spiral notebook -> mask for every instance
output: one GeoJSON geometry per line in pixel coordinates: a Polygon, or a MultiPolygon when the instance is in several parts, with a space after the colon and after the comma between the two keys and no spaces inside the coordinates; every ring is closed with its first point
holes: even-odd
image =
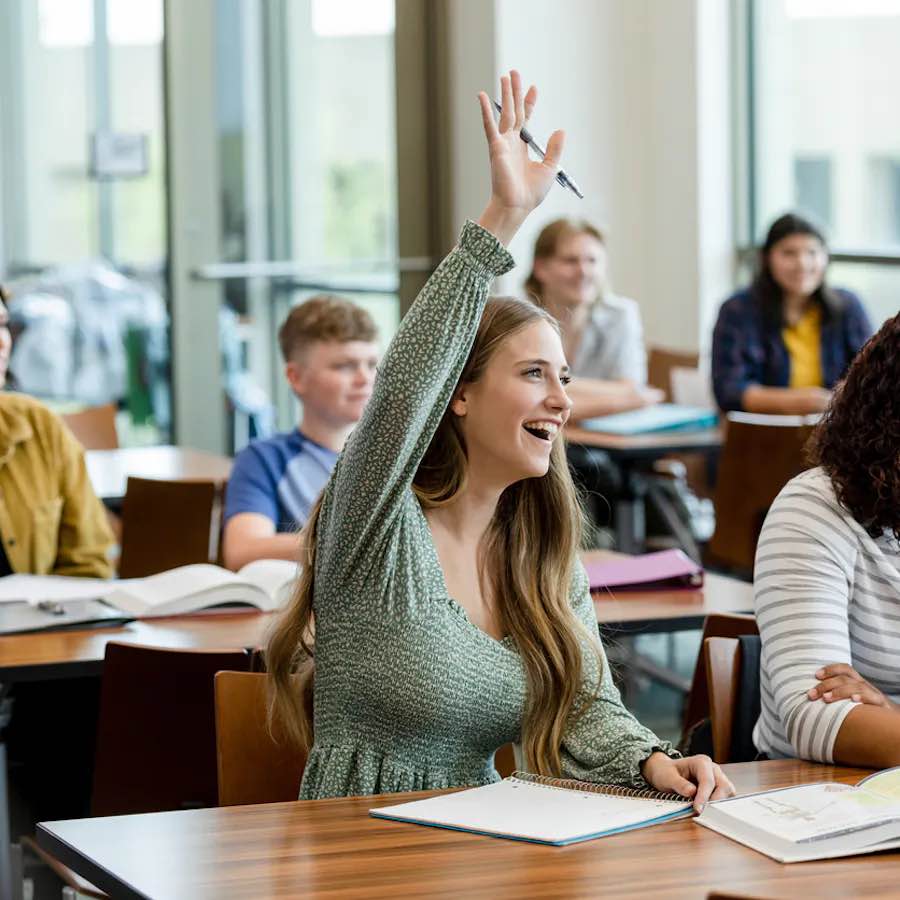
{"type": "Polygon", "coordinates": [[[691,802],[676,794],[626,788],[515,772],[512,776],[490,785],[391,806],[370,809],[371,816],[498,837],[560,846],[615,834],[691,815],[691,802]]]}

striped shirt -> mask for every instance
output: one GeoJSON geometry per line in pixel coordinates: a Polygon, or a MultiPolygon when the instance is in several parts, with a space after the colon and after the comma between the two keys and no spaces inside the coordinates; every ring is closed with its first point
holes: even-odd
{"type": "Polygon", "coordinates": [[[768,514],[757,546],[754,588],[755,609],[762,641],[761,673],[761,714],[753,733],[756,748],[772,757],[795,757],[831,763],[835,739],[845,717],[856,704],[849,699],[828,703],[808,700],[807,691],[817,683],[814,672],[823,665],[845,662],[892,699],[900,700],[900,545],[888,532],[874,540],[836,499],[831,480],[820,467],[798,475],[783,488],[768,514]]]}

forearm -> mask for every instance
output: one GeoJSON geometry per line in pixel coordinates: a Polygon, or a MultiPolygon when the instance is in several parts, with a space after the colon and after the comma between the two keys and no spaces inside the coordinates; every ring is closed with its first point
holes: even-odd
{"type": "Polygon", "coordinates": [[[753,413],[793,415],[805,415],[823,411],[827,405],[829,394],[825,389],[808,388],[767,387],[759,385],[751,385],[742,393],[742,406],[745,411],[753,413]]]}
{"type": "Polygon", "coordinates": [[[253,561],[260,559],[281,559],[291,561],[298,561],[300,552],[301,538],[299,533],[278,533],[262,537],[243,537],[239,540],[229,539],[226,531],[223,554],[225,566],[234,571],[253,561]]]}
{"type": "Polygon", "coordinates": [[[900,710],[864,704],[855,707],[846,716],[839,730],[834,744],[833,755],[835,762],[847,765],[882,769],[900,765],[900,710]]]}
{"type": "Polygon", "coordinates": [[[645,399],[630,381],[610,381],[595,379],[578,379],[568,387],[567,392],[573,404],[571,418],[574,422],[582,419],[622,412],[645,406],[645,399]]]}

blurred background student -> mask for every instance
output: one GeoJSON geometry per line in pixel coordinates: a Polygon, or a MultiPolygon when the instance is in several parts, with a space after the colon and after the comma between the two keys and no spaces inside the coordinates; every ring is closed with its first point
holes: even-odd
{"type": "Polygon", "coordinates": [[[638,408],[660,402],[664,396],[661,391],[647,387],[647,357],[639,308],[635,300],[615,294],[610,288],[607,276],[607,256],[604,236],[600,230],[588,222],[562,218],[545,225],[534,246],[532,271],[525,284],[526,292],[558,320],[562,330],[564,350],[574,378],[568,392],[574,405],[572,415],[574,420],[638,408]]]}
{"type": "MultiPolygon", "coordinates": [[[[95,494],[87,473],[82,448],[60,419],[44,405],[28,395],[0,390],[0,559],[0,576],[15,573],[46,574],[108,578],[113,575],[108,556],[113,540],[103,506],[95,494]]],[[[0,389],[5,386],[12,344],[5,292],[0,287],[0,389]]]]}
{"type": "Polygon", "coordinates": [[[278,339],[285,365],[285,377],[302,406],[298,427],[264,440],[255,441],[237,455],[226,491],[224,542],[224,564],[235,570],[258,558],[297,560],[297,532],[305,523],[312,507],[328,480],[349,433],[360,418],[372,392],[378,358],[376,325],[368,312],[347,299],[322,294],[294,307],[279,330],[278,339]]]}
{"type": "MultiPolygon", "coordinates": [[[[550,312],[560,324],[564,351],[574,379],[566,389],[573,404],[572,421],[636,409],[661,402],[664,392],[646,386],[647,358],[638,304],[632,299],[613,294],[607,279],[607,254],[603,232],[588,222],[561,217],[545,226],[537,237],[533,253],[533,268],[524,286],[531,298],[550,312]]],[[[587,496],[597,526],[613,525],[611,513],[614,499],[622,493],[621,472],[605,451],[573,444],[566,449],[575,480],[587,496]]]]}
{"type": "Polygon", "coordinates": [[[773,222],[759,254],[758,272],[752,284],[731,296],[722,305],[714,331],[712,351],[712,381],[716,399],[721,409],[774,414],[814,414],[827,408],[833,386],[841,379],[856,353],[872,333],[872,327],[859,299],[848,290],[830,287],[826,282],[828,251],[824,236],[812,223],[791,212],[773,222]]]}

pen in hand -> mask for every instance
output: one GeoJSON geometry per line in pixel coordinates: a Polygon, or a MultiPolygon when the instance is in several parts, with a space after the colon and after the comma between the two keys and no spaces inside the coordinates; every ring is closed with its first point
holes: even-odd
{"type": "MultiPolygon", "coordinates": [[[[584,196],[580,189],[571,177],[561,167],[556,176],[556,180],[562,187],[570,189],[578,198],[583,199],[584,196]]],[[[545,149],[537,142],[526,128],[522,127],[520,131],[520,138],[543,160],[546,155],[545,149]]],[[[498,114],[502,112],[502,106],[495,100],[491,100],[498,114]]]]}

